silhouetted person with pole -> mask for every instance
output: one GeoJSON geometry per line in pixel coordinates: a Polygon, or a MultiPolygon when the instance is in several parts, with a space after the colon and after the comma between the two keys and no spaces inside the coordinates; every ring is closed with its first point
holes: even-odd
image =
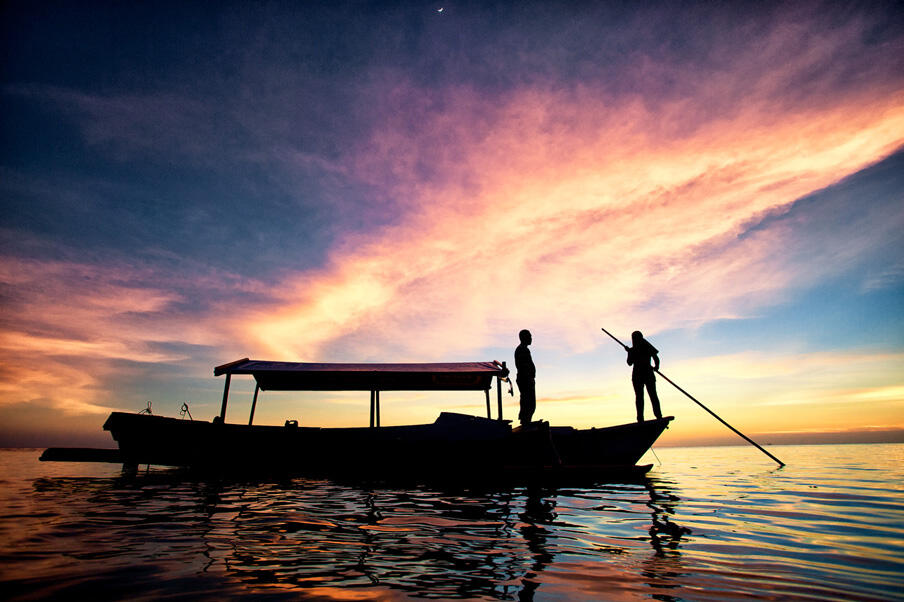
{"type": "Polygon", "coordinates": [[[635,393],[635,397],[638,423],[643,421],[644,405],[644,387],[646,386],[654,414],[658,420],[662,418],[659,400],[656,390],[654,371],[658,371],[660,363],[657,349],[645,339],[640,331],[633,331],[632,336],[632,347],[624,346],[627,353],[627,365],[633,365],[632,382],[635,393]],[[651,359],[654,365],[651,367],[651,359]]]}
{"type": "Polygon", "coordinates": [[[520,407],[519,420],[521,425],[529,424],[536,407],[535,380],[536,370],[528,347],[532,342],[532,334],[526,329],[519,332],[520,345],[515,350],[514,355],[517,374],[516,379],[520,395],[520,407]]]}

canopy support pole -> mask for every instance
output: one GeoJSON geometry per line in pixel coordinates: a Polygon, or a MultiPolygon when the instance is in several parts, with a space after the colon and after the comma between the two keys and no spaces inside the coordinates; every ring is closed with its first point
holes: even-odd
{"type": "Polygon", "coordinates": [[[485,389],[486,401],[486,406],[487,418],[491,420],[490,394],[489,389],[485,389]]]}
{"type": "Polygon", "coordinates": [[[374,427],[375,411],[375,391],[371,389],[370,396],[370,427],[372,428],[374,427]]]}
{"type": "MultiPolygon", "coordinates": [[[[502,393],[501,376],[497,376],[497,419],[501,422],[503,419],[503,412],[502,393]]],[[[502,362],[503,370],[506,366],[506,362],[502,362]]]]}
{"type": "Polygon", "coordinates": [[[248,426],[252,426],[258,396],[260,389],[260,384],[257,382],[253,397],[248,426]]]}
{"type": "Polygon", "coordinates": [[[376,407],[376,426],[379,427],[381,426],[380,415],[380,390],[375,391],[376,407]]]}
{"type": "Polygon", "coordinates": [[[231,373],[227,373],[225,383],[224,390],[221,407],[220,417],[222,422],[225,422],[225,417],[228,400],[228,396],[231,380],[231,373]]]}

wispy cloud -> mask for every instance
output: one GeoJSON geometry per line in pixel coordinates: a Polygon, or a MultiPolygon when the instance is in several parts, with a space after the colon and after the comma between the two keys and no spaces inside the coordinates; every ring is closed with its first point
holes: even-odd
{"type": "MultiPolygon", "coordinates": [[[[4,83],[4,98],[26,99],[76,130],[97,171],[62,177],[80,161],[63,162],[57,174],[2,168],[20,211],[4,215],[4,254],[0,260],[3,309],[0,351],[5,357],[0,403],[35,401],[84,413],[115,406],[109,384],[122,364],[182,364],[186,345],[218,349],[226,358],[253,355],[292,360],[418,360],[468,358],[488,347],[508,346],[514,332],[528,326],[563,356],[597,347],[598,322],[642,325],[648,333],[752,315],[894,246],[904,225],[892,202],[862,202],[854,212],[844,190],[825,206],[800,211],[801,199],[826,202],[819,192],[904,146],[904,36],[882,28],[882,15],[799,4],[752,11],[588,8],[580,17],[539,6],[504,14],[478,9],[456,18],[411,24],[403,8],[382,17],[329,12],[311,16],[317,28],[339,15],[348,27],[327,52],[317,48],[322,38],[297,35],[295,21],[228,15],[231,68],[174,74],[136,86],[67,87],[38,79],[4,83]],[[110,230],[130,224],[130,237],[110,236],[70,248],[55,239],[38,254],[26,241],[29,228],[64,223],[78,206],[83,224],[111,215],[110,230]],[[224,183],[182,186],[193,177],[224,183]],[[140,195],[139,208],[118,209],[140,195]]],[[[871,354],[801,356],[791,351],[782,356],[715,357],[679,366],[692,380],[745,370],[756,381],[802,382],[809,373],[850,375],[825,381],[852,398],[895,403],[895,381],[864,388],[862,379],[895,371],[871,354]]],[[[862,280],[865,293],[901,281],[897,258],[868,272],[862,280]]],[[[598,404],[609,396],[551,391],[545,400],[554,406],[598,404]]],[[[773,393],[765,402],[806,404],[773,393]]],[[[808,381],[812,396],[826,387],[808,381]]]]}
{"type": "Polygon", "coordinates": [[[900,261],[896,261],[890,265],[886,266],[880,266],[875,270],[864,277],[861,287],[863,292],[869,292],[883,289],[894,285],[904,281],[904,260],[900,261]]]}
{"type": "Polygon", "coordinates": [[[246,279],[207,274],[193,278],[185,271],[176,278],[150,263],[139,265],[121,260],[92,263],[82,261],[28,259],[6,256],[0,258],[0,286],[4,299],[0,352],[6,358],[0,379],[0,405],[38,401],[69,412],[106,412],[117,397],[108,387],[123,363],[175,365],[193,359],[173,349],[189,345],[218,347],[227,353],[235,339],[216,325],[222,303],[240,298],[243,291],[254,291],[259,285],[246,279]],[[195,297],[206,299],[203,303],[194,302],[195,297]]]}
{"type": "MultiPolygon", "coordinates": [[[[893,97],[780,116],[771,115],[752,99],[749,110],[734,119],[702,125],[692,136],[657,138],[658,116],[630,102],[620,106],[604,105],[585,94],[577,98],[527,90],[500,107],[488,108],[464,99],[451,111],[421,124],[420,132],[436,132],[437,139],[400,137],[400,127],[376,135],[378,154],[401,166],[431,158],[433,175],[423,181],[415,168],[407,174],[372,168],[374,173],[393,173],[391,187],[411,207],[395,225],[348,239],[334,252],[328,269],[300,275],[288,284],[292,299],[278,313],[255,320],[252,329],[279,354],[318,354],[340,339],[343,347],[371,356],[392,340],[392,332],[418,331],[407,352],[418,356],[439,348],[462,350],[495,343],[497,334],[534,323],[575,350],[590,346],[586,333],[600,314],[657,328],[743,315],[761,304],[775,301],[791,285],[815,281],[840,265],[839,261],[790,263],[780,249],[790,244],[784,224],[739,236],[763,215],[785,209],[794,201],[880,159],[904,142],[904,105],[893,97]],[[486,125],[479,140],[448,140],[439,131],[468,131],[477,114],[486,125]],[[575,137],[582,124],[596,122],[598,129],[575,137]]],[[[842,252],[856,257],[857,248],[850,244],[842,252]]]]}
{"type": "Polygon", "coordinates": [[[669,370],[681,373],[702,381],[725,380],[758,380],[766,382],[781,378],[792,378],[796,380],[806,375],[815,380],[820,380],[830,376],[834,378],[855,377],[859,379],[864,371],[871,371],[877,376],[886,373],[887,368],[904,361],[904,354],[898,353],[816,351],[808,352],[772,350],[766,351],[755,351],[722,355],[710,355],[706,357],[676,362],[669,370]]]}
{"type": "Polygon", "coordinates": [[[286,284],[291,292],[280,311],[254,318],[250,335],[279,355],[396,353],[421,357],[440,349],[453,354],[499,342],[503,334],[531,324],[572,350],[585,350],[593,344],[588,334],[599,315],[656,329],[747,315],[757,307],[780,300],[790,289],[816,282],[859,257],[877,238],[865,235],[841,245],[822,244],[825,257],[788,257],[783,248],[802,252],[788,223],[747,232],[761,217],[787,209],[795,201],[883,158],[904,143],[904,88],[900,77],[884,79],[886,66],[869,58],[885,50],[866,49],[861,39],[866,23],[856,19],[838,31],[813,29],[812,13],[801,15],[811,20],[792,25],[782,21],[748,33],[758,52],[738,52],[736,40],[721,39],[724,64],[644,62],[649,82],[672,76],[678,88],[641,96],[602,82],[542,86],[536,82],[495,94],[461,85],[426,89],[403,79],[378,80],[372,91],[382,109],[381,124],[354,156],[353,174],[393,197],[401,212],[392,225],[344,239],[325,270],[298,275],[286,284]],[[864,68],[871,85],[856,87],[840,76],[855,65],[864,68]],[[416,332],[396,351],[398,333],[416,332]]]}

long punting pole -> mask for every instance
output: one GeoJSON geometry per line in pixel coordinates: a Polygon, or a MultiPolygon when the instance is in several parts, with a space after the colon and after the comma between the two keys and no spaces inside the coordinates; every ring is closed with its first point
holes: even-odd
{"type": "MultiPolygon", "coordinates": [[[[666,376],[661,371],[657,370],[658,374],[689,398],[696,403],[710,414],[735,433],[754,446],[770,458],[779,464],[780,467],[786,465],[768,451],[763,448],[754,441],[729,424],[706,406],[666,376]]],[[[618,339],[604,328],[600,329],[627,350],[627,347],[618,339]]]]}

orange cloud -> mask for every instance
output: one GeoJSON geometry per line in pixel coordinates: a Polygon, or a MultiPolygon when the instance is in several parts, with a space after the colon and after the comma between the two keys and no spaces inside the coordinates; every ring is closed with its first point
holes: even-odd
{"type": "MultiPolygon", "coordinates": [[[[881,159],[904,142],[904,104],[901,93],[875,98],[865,94],[834,105],[774,114],[768,99],[752,98],[734,114],[701,122],[689,132],[674,133],[664,127],[662,114],[635,100],[596,99],[590,90],[563,92],[531,89],[513,94],[501,104],[468,91],[449,90],[451,109],[426,119],[416,134],[394,122],[376,134],[359,168],[365,178],[391,173],[383,182],[409,211],[397,224],[343,241],[325,270],[291,277],[281,307],[265,315],[255,315],[243,332],[252,343],[283,357],[314,357],[330,354],[376,357],[387,354],[417,358],[459,354],[506,340],[523,326],[531,326],[575,351],[593,347],[599,317],[658,328],[745,315],[768,300],[774,301],[801,274],[774,252],[783,244],[781,230],[763,230],[737,240],[748,224],[881,159]],[[422,179],[417,165],[430,162],[432,176],[422,179]]],[[[679,120],[682,102],[656,108],[679,120]]]]}
{"type": "Polygon", "coordinates": [[[123,363],[152,364],[178,364],[191,360],[184,353],[171,350],[168,345],[221,345],[227,348],[231,341],[228,333],[215,327],[217,312],[199,315],[178,310],[184,298],[174,290],[174,281],[164,279],[153,270],[126,264],[27,259],[4,257],[0,259],[0,283],[7,289],[0,339],[0,353],[5,358],[0,376],[0,405],[36,403],[72,414],[102,414],[122,403],[122,398],[110,388],[110,381],[121,375],[123,363]]]}

